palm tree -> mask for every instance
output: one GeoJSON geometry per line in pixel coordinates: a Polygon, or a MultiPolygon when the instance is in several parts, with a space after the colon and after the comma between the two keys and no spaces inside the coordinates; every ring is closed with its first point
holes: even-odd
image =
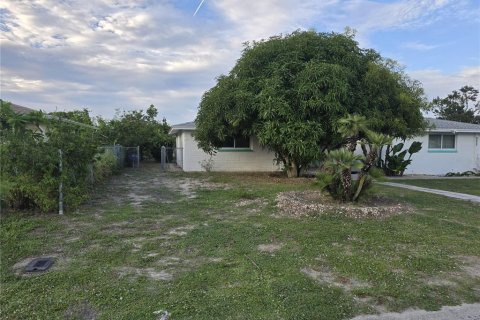
{"type": "Polygon", "coordinates": [[[360,172],[357,182],[356,191],[354,195],[352,200],[356,201],[361,193],[364,187],[368,177],[368,173],[373,166],[375,162],[379,155],[382,146],[392,144],[393,138],[387,135],[370,131],[366,131],[367,138],[367,142],[363,142],[363,145],[368,144],[368,152],[363,165],[360,172]]]}
{"type": "Polygon", "coordinates": [[[351,201],[352,191],[352,184],[351,169],[353,168],[360,169],[362,166],[362,161],[364,157],[360,155],[356,155],[352,152],[345,148],[342,148],[331,151],[326,154],[326,159],[324,163],[324,168],[332,172],[334,179],[332,180],[340,180],[341,184],[342,192],[342,200],[347,201],[351,201]]]}
{"type": "Polygon", "coordinates": [[[350,152],[354,152],[356,148],[357,142],[360,138],[362,134],[368,132],[367,125],[367,121],[364,116],[354,115],[348,115],[344,118],[338,120],[339,126],[337,130],[342,136],[345,140],[345,146],[350,152]]]}

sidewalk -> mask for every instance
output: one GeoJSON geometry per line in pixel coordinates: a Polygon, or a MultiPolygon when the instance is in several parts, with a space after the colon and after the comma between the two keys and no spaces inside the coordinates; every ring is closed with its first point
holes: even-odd
{"type": "Polygon", "coordinates": [[[396,187],[404,188],[417,191],[441,195],[448,197],[480,203],[480,196],[471,195],[467,194],[453,192],[449,191],[434,189],[427,188],[404,184],[391,182],[379,182],[378,184],[389,186],[396,187]]]}
{"type": "Polygon", "coordinates": [[[425,311],[423,310],[407,311],[400,313],[388,313],[377,315],[372,315],[358,316],[350,320],[480,320],[480,303],[476,303],[474,304],[463,304],[459,306],[451,306],[443,307],[438,311],[425,311]]]}

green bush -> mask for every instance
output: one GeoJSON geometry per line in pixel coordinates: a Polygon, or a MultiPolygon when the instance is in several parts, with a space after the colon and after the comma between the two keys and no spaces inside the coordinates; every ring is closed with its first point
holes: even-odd
{"type": "Polygon", "coordinates": [[[37,209],[43,212],[49,212],[58,210],[59,186],[63,182],[64,203],[66,209],[73,209],[86,199],[92,186],[89,182],[90,166],[93,162],[98,146],[95,132],[92,128],[65,119],[74,119],[78,121],[89,118],[86,110],[47,116],[39,112],[31,113],[27,115],[15,114],[11,109],[9,104],[1,100],[0,119],[1,129],[0,158],[2,187],[1,200],[3,205],[15,209],[37,209]],[[47,133],[39,133],[37,129],[40,123],[48,128],[47,133]],[[60,149],[62,153],[62,171],[60,171],[60,149]]]}
{"type": "Polygon", "coordinates": [[[387,149],[384,160],[382,159],[379,160],[379,165],[384,171],[386,175],[391,176],[403,176],[405,169],[406,171],[407,166],[411,164],[412,160],[411,158],[413,154],[419,152],[422,147],[422,142],[414,141],[408,149],[402,151],[405,143],[399,143],[392,147],[391,149],[387,147],[387,149]],[[406,158],[407,152],[408,154],[408,158],[406,158]]]}
{"type": "Polygon", "coordinates": [[[341,119],[340,123],[343,127],[341,131],[345,139],[344,147],[326,152],[321,172],[317,176],[317,183],[322,190],[327,190],[333,198],[343,201],[358,201],[365,193],[372,183],[372,177],[376,177],[381,176],[374,166],[382,146],[391,144],[392,138],[383,134],[377,133],[369,130],[365,127],[356,126],[355,130],[352,129],[353,125],[363,122],[363,118],[350,116],[345,119],[341,119]],[[357,141],[359,141],[362,147],[363,155],[358,155],[354,153],[357,141]],[[354,179],[352,175],[352,170],[358,172],[358,178],[354,179]],[[360,132],[366,137],[359,140],[360,132]]]}
{"type": "Polygon", "coordinates": [[[117,172],[117,160],[114,154],[109,150],[107,150],[99,154],[95,157],[95,161],[93,165],[93,174],[95,182],[100,182],[117,172]]]}

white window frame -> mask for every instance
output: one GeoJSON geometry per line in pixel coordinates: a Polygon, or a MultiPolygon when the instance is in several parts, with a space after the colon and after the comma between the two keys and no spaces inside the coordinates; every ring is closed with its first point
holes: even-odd
{"type": "Polygon", "coordinates": [[[428,136],[428,149],[431,150],[439,150],[452,151],[456,150],[457,146],[457,135],[454,133],[429,133],[428,136]],[[433,135],[440,136],[440,147],[438,148],[431,148],[430,145],[430,136],[432,136],[433,135]],[[447,148],[443,147],[444,136],[453,136],[454,138],[454,144],[453,148],[447,148]]]}

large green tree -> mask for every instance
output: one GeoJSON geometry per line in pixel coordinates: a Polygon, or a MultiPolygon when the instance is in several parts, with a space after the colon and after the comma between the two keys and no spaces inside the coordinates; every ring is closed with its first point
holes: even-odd
{"type": "Polygon", "coordinates": [[[290,176],[298,175],[307,164],[321,156],[325,150],[335,148],[345,143],[338,129],[338,120],[350,114],[367,116],[369,129],[396,137],[407,138],[424,129],[424,123],[420,108],[426,104],[419,82],[410,80],[392,61],[384,59],[372,49],[360,49],[352,34],[320,33],[312,31],[297,31],[290,34],[246,44],[241,56],[229,74],[220,76],[216,85],[204,94],[198,110],[195,138],[202,149],[207,152],[215,152],[230,135],[256,136],[261,145],[275,152],[276,160],[284,165],[290,176]]]}
{"type": "Polygon", "coordinates": [[[98,119],[98,124],[102,135],[107,138],[107,143],[114,143],[129,147],[140,146],[142,158],[153,156],[155,159],[160,160],[160,152],[161,146],[173,146],[174,138],[168,134],[170,127],[165,118],[160,122],[156,120],[158,112],[154,105],[151,105],[145,112],[142,110],[136,110],[122,113],[117,115],[114,119],[110,120],[98,119]]]}
{"type": "Polygon", "coordinates": [[[431,107],[435,115],[440,119],[480,124],[480,101],[477,101],[479,91],[471,86],[464,86],[458,90],[455,90],[444,98],[437,97],[431,102],[431,107]]]}

